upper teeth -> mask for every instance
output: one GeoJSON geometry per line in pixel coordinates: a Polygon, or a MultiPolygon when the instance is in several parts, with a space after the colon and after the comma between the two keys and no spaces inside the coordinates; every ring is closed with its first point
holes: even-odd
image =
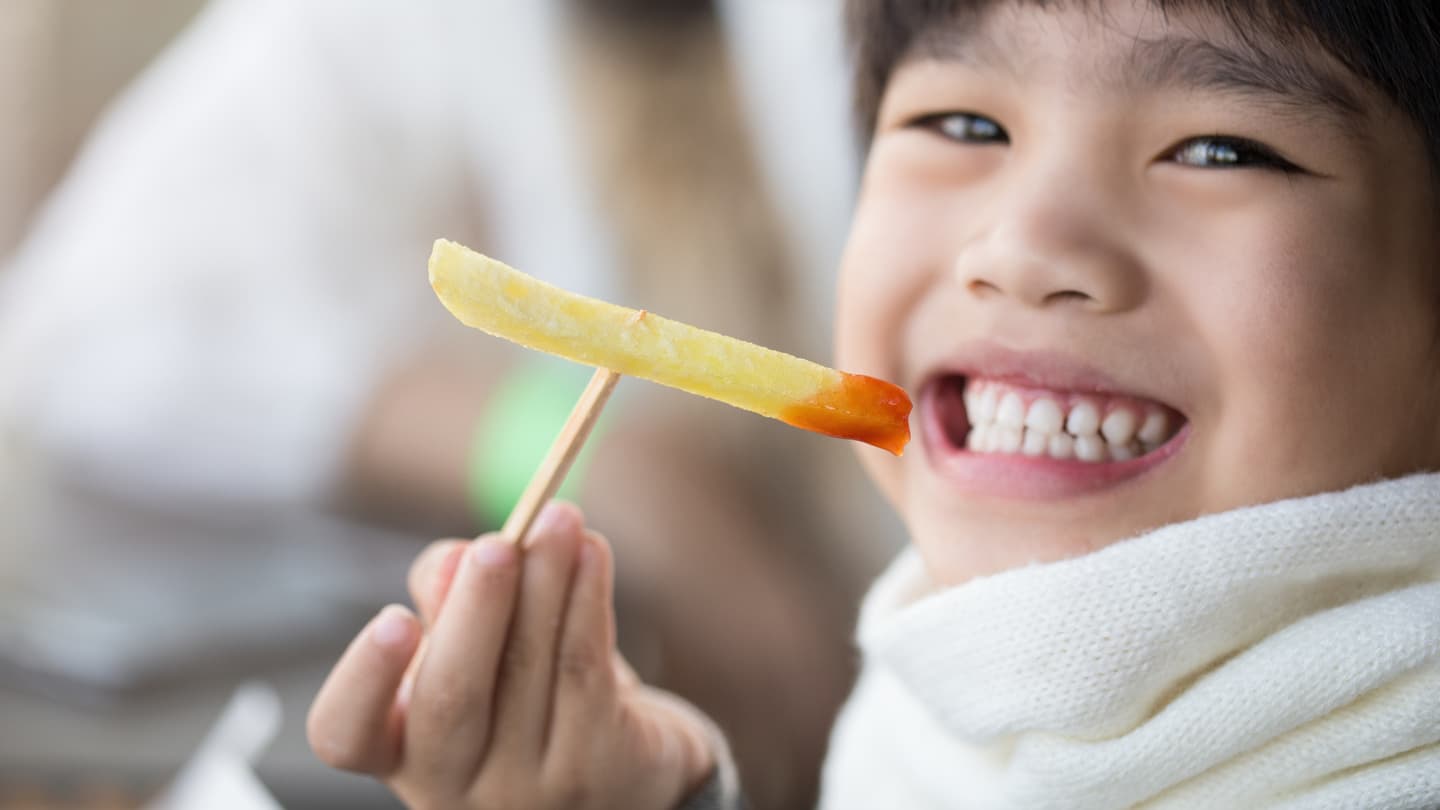
{"type": "Polygon", "coordinates": [[[1047,455],[1058,460],[1075,459],[1089,462],[1124,461],[1154,449],[1173,436],[1172,420],[1165,409],[1124,398],[1036,394],[998,383],[972,380],[966,387],[964,399],[971,430],[966,441],[967,448],[978,453],[1021,453],[1032,456],[1047,455]]]}

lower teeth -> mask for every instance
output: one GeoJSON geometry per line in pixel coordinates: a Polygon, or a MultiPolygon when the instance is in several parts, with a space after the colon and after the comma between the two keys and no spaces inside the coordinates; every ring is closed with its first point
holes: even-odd
{"type": "Polygon", "coordinates": [[[965,445],[969,451],[980,454],[1017,454],[1033,457],[1047,456],[1059,460],[1076,460],[1092,463],[1128,461],[1154,450],[1161,444],[1135,440],[1122,444],[1112,444],[1097,435],[1075,437],[1067,433],[1050,434],[995,425],[984,429],[972,429],[967,435],[965,445]]]}

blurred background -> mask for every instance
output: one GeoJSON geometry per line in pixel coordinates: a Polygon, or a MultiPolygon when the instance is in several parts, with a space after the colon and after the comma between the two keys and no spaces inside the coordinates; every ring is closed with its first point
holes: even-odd
{"type": "MultiPolygon", "coordinates": [[[[495,528],[589,374],[456,326],[427,289],[424,262],[435,237],[453,238],[558,284],[826,361],[833,279],[857,177],[837,0],[109,0],[0,1],[0,808],[144,807],[196,751],[238,687],[260,681],[278,695],[279,731],[254,768],[265,789],[286,809],[394,807],[379,786],[320,766],[304,743],[304,714],[324,675],[352,634],[387,601],[405,601],[404,570],[426,541],[495,528]]],[[[755,808],[809,807],[831,716],[853,676],[849,632],[859,595],[902,536],[859,473],[850,447],[714,403],[627,379],[567,493],[616,547],[621,647],[643,677],[693,700],[726,727],[755,808]]]]}

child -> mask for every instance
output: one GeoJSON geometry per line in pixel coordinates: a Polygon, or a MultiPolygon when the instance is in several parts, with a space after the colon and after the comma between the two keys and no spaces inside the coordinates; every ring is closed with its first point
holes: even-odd
{"type": "MultiPolygon", "coordinates": [[[[1440,476],[1424,474],[1440,465],[1440,245],[1435,179],[1440,176],[1440,12],[1425,0],[1396,0],[1361,13],[1348,2],[950,2],[859,0],[852,5],[860,107],[871,135],[864,182],[841,276],[839,365],[898,381],[917,396],[916,443],[902,459],[862,451],[870,473],[904,517],[913,543],[868,596],[858,632],[865,670],[833,734],[822,803],[825,808],[1440,807],[1440,476]]],[[[423,630],[404,609],[388,607],[339,662],[311,715],[310,740],[329,763],[383,777],[403,800],[422,807],[734,807],[723,745],[695,712],[630,680],[611,648],[608,551],[571,507],[551,506],[523,559],[491,536],[460,552],[442,545],[418,560],[412,586],[427,625],[428,650],[411,681],[404,677],[423,630]]]]}

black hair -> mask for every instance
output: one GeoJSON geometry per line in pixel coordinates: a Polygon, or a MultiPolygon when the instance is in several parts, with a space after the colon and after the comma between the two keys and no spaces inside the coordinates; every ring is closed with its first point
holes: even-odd
{"type": "MultiPolygon", "coordinates": [[[[1197,7],[1220,15],[1241,37],[1267,36],[1277,42],[1312,41],[1379,92],[1414,122],[1423,137],[1435,174],[1440,178],[1440,3],[1435,0],[1149,0],[1160,12],[1197,7]]],[[[883,93],[895,67],[939,29],[957,24],[995,4],[999,0],[847,0],[847,29],[855,70],[855,114],[862,141],[868,143],[883,93]]],[[[1006,0],[1045,6],[1058,6],[1067,0],[1006,0]]]]}

